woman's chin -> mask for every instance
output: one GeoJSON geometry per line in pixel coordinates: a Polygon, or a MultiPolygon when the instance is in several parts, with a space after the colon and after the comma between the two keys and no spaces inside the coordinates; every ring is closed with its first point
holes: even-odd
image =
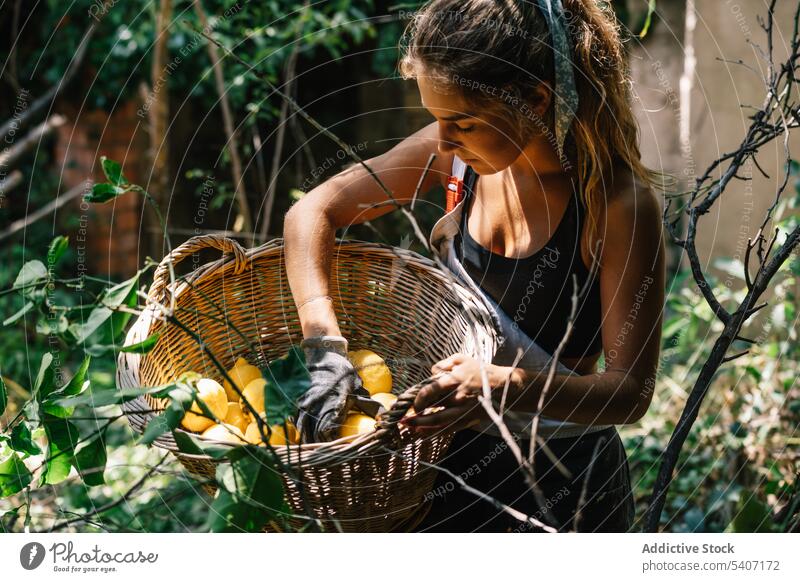
{"type": "Polygon", "coordinates": [[[479,159],[473,159],[471,160],[464,160],[477,174],[482,175],[488,175],[496,173],[500,170],[493,167],[489,164],[479,159]]]}

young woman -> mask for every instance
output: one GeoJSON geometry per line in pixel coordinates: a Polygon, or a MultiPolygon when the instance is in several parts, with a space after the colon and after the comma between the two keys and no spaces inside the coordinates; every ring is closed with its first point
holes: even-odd
{"type": "MultiPolygon", "coordinates": [[[[458,430],[443,467],[496,500],[561,531],[627,531],[633,522],[633,503],[627,458],[615,425],[637,422],[649,407],[659,354],[664,282],[664,258],[659,205],[652,189],[658,175],[642,166],[622,46],[613,14],[593,0],[440,0],[432,0],[413,16],[401,65],[403,76],[417,80],[422,103],[436,120],[384,154],[366,161],[402,204],[409,203],[430,153],[438,154],[420,192],[463,178],[463,198],[436,224],[431,235],[432,249],[489,305],[503,342],[491,365],[484,365],[494,399],[505,404],[504,420],[524,454],[529,450],[532,419],[539,414],[534,464],[539,495],[535,497],[514,456],[476,398],[483,391],[479,361],[457,353],[431,367],[444,375],[420,391],[414,409],[443,406],[442,411],[410,419],[407,425],[423,436],[439,430],[458,430]],[[559,349],[558,370],[539,409],[549,361],[559,349]],[[576,283],[578,288],[576,317],[568,330],[576,283]]],[[[287,275],[299,313],[313,386],[301,402],[300,425],[309,440],[330,438],[336,425],[365,392],[346,358],[347,340],[342,338],[327,291],[335,229],[374,219],[392,210],[383,192],[364,169],[354,165],[311,191],[287,213],[284,230],[287,275]]],[[[419,531],[538,531],[457,485],[442,471],[432,493],[433,505],[419,531]]]]}

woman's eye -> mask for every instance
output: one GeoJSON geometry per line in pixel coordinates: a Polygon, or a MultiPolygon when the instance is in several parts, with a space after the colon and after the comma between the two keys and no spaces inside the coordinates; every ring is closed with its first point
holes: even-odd
{"type": "Polygon", "coordinates": [[[473,130],[475,126],[459,127],[461,126],[456,125],[455,127],[458,132],[463,133],[467,133],[473,130]]]}

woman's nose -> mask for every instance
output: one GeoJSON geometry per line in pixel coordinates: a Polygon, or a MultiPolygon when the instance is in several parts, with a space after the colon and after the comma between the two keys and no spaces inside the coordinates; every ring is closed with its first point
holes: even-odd
{"type": "Polygon", "coordinates": [[[460,144],[452,138],[452,134],[446,130],[440,124],[439,129],[439,135],[438,150],[440,154],[445,154],[457,150],[460,146],[460,144]]]}

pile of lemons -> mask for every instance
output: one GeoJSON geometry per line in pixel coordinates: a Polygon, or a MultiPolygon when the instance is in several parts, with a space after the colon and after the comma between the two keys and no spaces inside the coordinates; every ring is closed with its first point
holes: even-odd
{"type": "MultiPolygon", "coordinates": [[[[266,384],[259,369],[243,358],[239,358],[227,374],[233,381],[233,385],[225,379],[222,385],[212,378],[200,378],[195,384],[198,393],[196,398],[202,401],[219,421],[203,416],[199,405],[195,402],[185,414],[181,422],[182,427],[210,439],[237,444],[263,444],[261,433],[251,411],[245,404],[245,399],[261,418],[266,418],[264,391],[266,384]],[[241,398],[234,386],[242,393],[241,398]]],[[[287,427],[277,424],[270,427],[269,444],[274,445],[297,444],[299,440],[296,428],[291,423],[287,423],[287,427]]]]}
{"type": "MultiPolygon", "coordinates": [[[[204,402],[217,420],[203,416],[199,405],[195,402],[182,418],[181,425],[184,429],[197,433],[209,439],[237,444],[246,443],[264,445],[259,427],[251,411],[244,403],[244,398],[261,418],[266,420],[264,391],[266,383],[258,367],[251,365],[245,358],[239,358],[227,374],[233,381],[233,385],[226,379],[222,384],[211,378],[203,377],[196,381],[197,398],[204,402]],[[234,390],[234,385],[241,392],[242,397],[234,390]]],[[[369,349],[348,352],[347,357],[358,373],[364,387],[369,392],[372,399],[378,402],[388,411],[398,398],[392,392],[392,374],[382,357],[369,349]]],[[[377,419],[357,411],[350,411],[340,429],[339,437],[347,437],[374,431],[377,419]]],[[[269,444],[274,446],[299,443],[298,429],[288,420],[286,426],[279,424],[270,426],[269,444]]]]}
{"type": "MultiPolygon", "coordinates": [[[[358,373],[364,387],[370,394],[371,398],[379,403],[388,411],[396,401],[398,397],[391,393],[392,387],[392,373],[381,356],[370,350],[364,349],[355,351],[349,351],[346,356],[358,373]]],[[[352,411],[347,416],[340,430],[339,438],[370,432],[375,429],[376,419],[358,411],[352,411]]]]}

